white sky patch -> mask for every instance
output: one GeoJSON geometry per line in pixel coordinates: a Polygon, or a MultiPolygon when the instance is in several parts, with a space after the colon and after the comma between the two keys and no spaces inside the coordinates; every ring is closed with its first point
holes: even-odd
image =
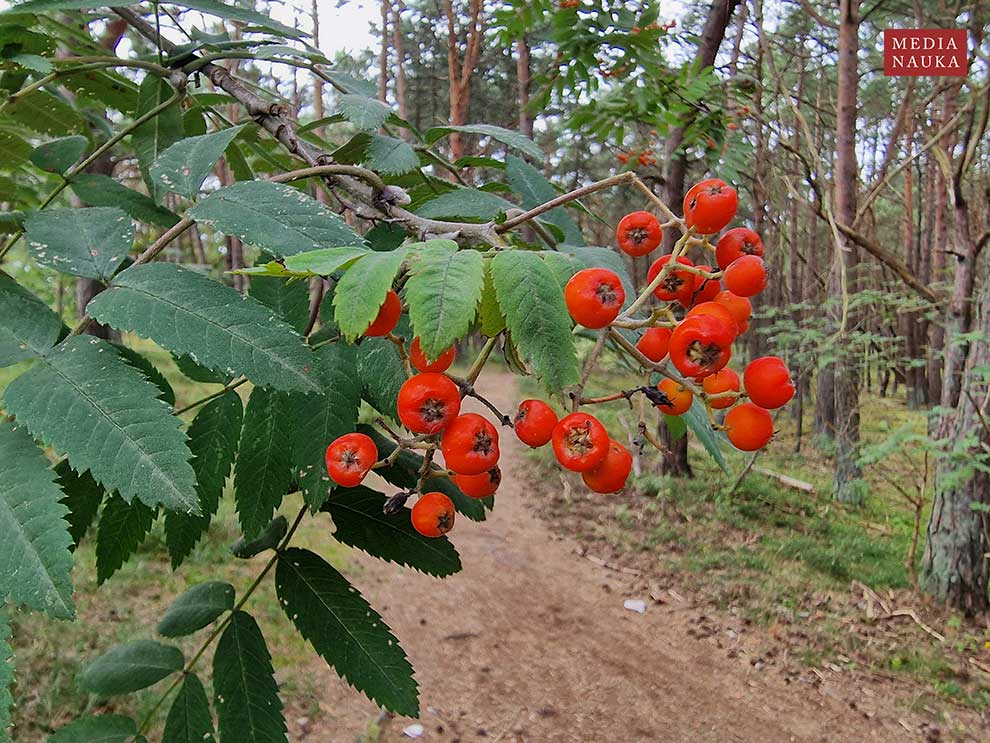
{"type": "MultiPolygon", "coordinates": [[[[331,59],[339,52],[352,53],[375,47],[379,43],[372,34],[372,24],[380,23],[380,4],[369,0],[350,0],[342,5],[336,0],[316,0],[320,21],[320,35],[319,46],[322,52],[331,59]]],[[[288,25],[294,25],[297,17],[303,29],[311,30],[311,0],[295,0],[284,5],[272,4],[272,18],[288,25]]]]}

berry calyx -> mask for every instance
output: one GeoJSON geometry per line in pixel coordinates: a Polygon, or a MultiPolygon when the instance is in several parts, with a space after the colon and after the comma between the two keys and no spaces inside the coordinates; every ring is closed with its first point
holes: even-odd
{"type": "Polygon", "coordinates": [[[631,471],[633,460],[632,456],[622,444],[612,439],[609,443],[608,451],[604,460],[597,467],[582,474],[582,478],[587,487],[596,493],[607,494],[617,492],[623,488],[631,471]]]}
{"type": "MultiPolygon", "coordinates": [[[[715,395],[730,391],[738,392],[740,388],[740,380],[738,374],[730,368],[724,368],[713,374],[704,378],[702,383],[703,391],[709,395],[715,395]]],[[[732,407],[738,399],[730,396],[723,398],[709,399],[709,405],[715,409],[723,409],[732,407]]]]}
{"type": "Polygon", "coordinates": [[[559,463],[567,469],[578,472],[585,472],[598,466],[606,457],[610,439],[605,428],[595,417],[585,413],[578,412],[570,414],[561,419],[553,429],[551,440],[554,452],[559,463]]]}
{"type": "Polygon", "coordinates": [[[795,385],[791,379],[789,370],[783,360],[775,356],[768,356],[755,359],[744,370],[743,383],[747,394],[752,402],[765,409],[773,409],[781,407],[793,398],[795,391],[795,385]]]}
{"type": "MultiPolygon", "coordinates": [[[[662,301],[678,301],[685,305],[689,304],[694,288],[694,275],[688,272],[680,271],[675,269],[668,274],[654,290],[654,295],[662,301]]],[[[648,283],[652,283],[657,277],[665,265],[671,261],[671,254],[658,258],[649,268],[647,277],[648,283]]],[[[679,256],[676,262],[688,266],[694,266],[693,261],[683,256],[679,256]]]]}
{"type": "Polygon", "coordinates": [[[693,401],[693,394],[691,390],[672,379],[665,378],[657,385],[657,389],[661,392],[666,399],[654,404],[659,410],[669,415],[678,416],[686,412],[691,408],[693,401]]]}
{"type": "Polygon", "coordinates": [[[735,320],[737,324],[737,334],[740,335],[747,331],[752,310],[752,306],[750,302],[747,298],[736,295],[727,290],[723,290],[714,298],[714,302],[725,307],[735,320]]]}
{"type": "Polygon", "coordinates": [[[726,365],[731,355],[731,345],[736,335],[735,329],[729,321],[711,314],[700,314],[685,319],[674,330],[670,340],[669,353],[672,363],[684,376],[699,379],[716,372],[726,365]]]}
{"type": "Polygon", "coordinates": [[[450,531],[453,527],[455,519],[455,509],[453,503],[448,496],[440,492],[433,491],[422,495],[413,507],[411,513],[411,522],[416,531],[426,537],[437,538],[450,531]]]}
{"type": "Polygon", "coordinates": [[[653,327],[647,329],[636,344],[636,348],[645,356],[653,362],[659,362],[668,354],[669,341],[672,333],[671,329],[664,327],[653,327]]]}
{"type": "Polygon", "coordinates": [[[716,260],[720,269],[726,269],[732,262],[745,255],[754,255],[762,258],[764,254],[764,246],[761,238],[756,232],[748,228],[738,227],[727,231],[721,237],[716,246],[716,260]]]}
{"type": "Polygon", "coordinates": [[[325,454],[325,462],[328,474],[335,483],[344,487],[353,487],[360,484],[378,459],[377,447],[370,437],[361,433],[350,433],[335,439],[328,447],[325,454]]]}
{"type": "Polygon", "coordinates": [[[724,423],[724,429],[731,443],[738,449],[744,451],[755,451],[764,447],[773,438],[773,422],[769,413],[761,407],[753,403],[749,402],[740,404],[732,408],[726,415],[724,423]]]}
{"type": "Polygon", "coordinates": [[[489,497],[496,492],[501,482],[502,477],[500,468],[496,465],[484,472],[474,475],[454,474],[451,479],[460,490],[470,497],[479,499],[489,497]]]}
{"type": "Polygon", "coordinates": [[[552,408],[545,402],[535,399],[528,399],[520,403],[513,424],[516,435],[522,442],[533,448],[541,447],[550,441],[553,430],[558,421],[558,417],[552,408]]]}
{"type": "Polygon", "coordinates": [[[414,338],[409,351],[409,359],[412,366],[421,372],[431,372],[440,373],[446,371],[451,365],[455,359],[456,351],[453,346],[442,353],[435,360],[430,361],[423,352],[420,343],[419,337],[414,338]]]}
{"type": "MultiPolygon", "coordinates": [[[[695,274],[693,276],[694,282],[690,299],[688,303],[683,306],[687,307],[691,307],[697,304],[711,301],[722,289],[721,283],[716,279],[707,278],[703,276],[695,274]]],[[[706,265],[698,265],[697,268],[708,272],[713,272],[713,267],[706,265]]]]}
{"type": "Polygon", "coordinates": [[[459,414],[461,401],[460,392],[452,380],[442,374],[428,372],[415,375],[405,382],[400,389],[397,400],[397,408],[400,421],[413,433],[434,434],[446,428],[459,414]]]}
{"type": "Polygon", "coordinates": [[[440,448],[447,467],[458,474],[467,475],[477,475],[487,471],[497,464],[500,454],[497,428],[482,416],[475,413],[468,413],[459,416],[445,429],[441,439],[440,448]]]}
{"type": "Polygon", "coordinates": [[[402,311],[401,302],[397,293],[393,290],[389,290],[383,303],[376,317],[365,331],[364,335],[368,337],[379,337],[387,335],[392,332],[398,323],[402,311]]]}
{"type": "Polygon", "coordinates": [[[696,184],[686,193],[683,203],[683,212],[686,225],[701,234],[715,234],[724,228],[734,217],[738,206],[738,196],[736,190],[720,179],[707,179],[696,184]]]}
{"type": "Polygon", "coordinates": [[[590,329],[598,329],[606,326],[617,317],[625,300],[625,291],[618,276],[612,271],[602,268],[589,268],[576,272],[566,284],[564,294],[568,310],[575,322],[590,329]]]}
{"type": "Polygon", "coordinates": [[[616,234],[619,247],[627,254],[634,257],[647,255],[658,247],[662,240],[662,229],[658,220],[653,214],[645,211],[638,211],[625,215],[619,222],[616,230],[616,234]]]}
{"type": "Polygon", "coordinates": [[[739,258],[732,262],[725,270],[724,279],[727,289],[734,294],[741,297],[749,297],[757,295],[767,286],[766,269],[762,258],[754,255],[747,255],[739,258]]]}

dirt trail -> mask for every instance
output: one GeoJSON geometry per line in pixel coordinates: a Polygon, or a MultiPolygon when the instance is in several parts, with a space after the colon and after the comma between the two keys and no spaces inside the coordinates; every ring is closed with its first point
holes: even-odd
{"type": "MultiPolygon", "coordinates": [[[[757,671],[747,657],[729,658],[713,644],[691,637],[692,618],[679,603],[651,604],[643,615],[623,609],[627,595],[623,574],[578,557],[575,543],[556,536],[528,510],[523,448],[509,432],[502,433],[502,481],[496,510],[483,525],[461,519],[451,536],[465,564],[463,572],[441,581],[355,553],[354,581],[391,626],[411,658],[420,686],[423,741],[760,741],[903,741],[912,737],[889,716],[864,717],[824,685],[790,682],[781,674],[757,671]]],[[[350,742],[359,739],[378,714],[374,706],[324,667],[315,665],[304,672],[315,674],[326,695],[318,722],[289,721],[291,739],[350,742]]],[[[485,373],[480,388],[503,409],[510,409],[517,398],[510,375],[485,373]]],[[[409,719],[390,721],[380,740],[399,741],[409,719]]]]}

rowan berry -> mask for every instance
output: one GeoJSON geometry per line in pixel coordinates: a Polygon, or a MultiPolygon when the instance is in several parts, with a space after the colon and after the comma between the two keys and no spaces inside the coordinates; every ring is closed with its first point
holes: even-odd
{"type": "Polygon", "coordinates": [[[693,186],[685,196],[683,204],[684,217],[686,224],[700,234],[714,234],[724,228],[734,217],[738,206],[738,194],[733,188],[720,179],[707,179],[693,186]]]}
{"type": "Polygon", "coordinates": [[[620,443],[612,439],[609,443],[607,454],[603,462],[593,469],[582,473],[582,478],[587,487],[596,493],[607,494],[617,492],[623,488],[631,471],[633,459],[629,451],[620,443]]]}
{"type": "Polygon", "coordinates": [[[397,293],[392,290],[389,290],[383,303],[380,308],[376,317],[363,334],[368,337],[378,337],[388,335],[396,326],[398,322],[402,311],[401,302],[397,293]]]}
{"type": "MultiPolygon", "coordinates": [[[[694,281],[690,301],[684,306],[689,308],[697,304],[711,301],[722,290],[721,283],[716,279],[708,278],[696,274],[692,276],[694,281]]],[[[713,267],[706,265],[699,265],[695,268],[708,272],[713,272],[713,267]]]]}
{"type": "Polygon", "coordinates": [[[727,290],[723,290],[714,298],[713,302],[724,306],[732,316],[737,324],[737,334],[740,335],[746,332],[748,328],[750,318],[752,310],[752,306],[750,302],[747,298],[738,296],[727,290]]]}
{"type": "Polygon", "coordinates": [[[658,220],[653,214],[645,211],[638,211],[625,215],[619,222],[616,231],[617,241],[621,250],[627,254],[634,257],[646,255],[656,249],[662,241],[662,229],[658,220]]]}
{"type": "MultiPolygon", "coordinates": [[[[689,302],[694,289],[694,274],[676,269],[671,271],[654,290],[654,295],[662,301],[678,301],[684,304],[689,302]]],[[[672,256],[668,254],[657,259],[649,268],[647,277],[648,283],[652,283],[660,273],[664,266],[670,262],[672,256]]],[[[693,262],[685,256],[679,256],[676,262],[688,266],[693,266],[693,262]]]]}
{"type": "Polygon", "coordinates": [[[455,383],[443,374],[428,372],[415,375],[404,383],[400,389],[397,400],[398,417],[405,427],[414,433],[435,434],[449,425],[458,415],[461,403],[460,393],[455,383]]]}
{"type": "Polygon", "coordinates": [[[554,428],[551,437],[553,450],[559,463],[567,469],[579,472],[585,472],[599,465],[606,458],[610,439],[605,428],[595,417],[585,413],[578,412],[569,414],[560,420],[554,428]]]}
{"type": "Polygon", "coordinates": [[[653,362],[659,362],[667,355],[670,337],[672,332],[669,328],[663,327],[653,327],[647,329],[636,344],[636,348],[645,356],[653,362]]]}
{"type": "Polygon", "coordinates": [[[672,363],[684,376],[699,379],[714,373],[724,367],[731,356],[731,344],[737,334],[729,321],[712,314],[701,314],[684,319],[674,330],[670,339],[669,354],[672,363]]]}
{"type": "Polygon", "coordinates": [[[455,518],[455,509],[453,503],[449,497],[441,492],[434,491],[422,495],[414,505],[411,512],[411,521],[413,526],[421,535],[432,538],[439,537],[453,529],[455,518]]]}
{"type": "Polygon", "coordinates": [[[679,416],[688,411],[693,403],[693,391],[672,379],[665,378],[657,385],[657,389],[666,397],[666,401],[656,402],[656,407],[661,411],[669,415],[679,416]]]}
{"type": "Polygon", "coordinates": [[[541,400],[529,399],[520,403],[513,424],[516,435],[522,442],[533,448],[541,447],[550,441],[553,430],[558,421],[557,415],[549,405],[541,400]]]}
{"type": "Polygon", "coordinates": [[[725,270],[724,279],[727,289],[738,296],[749,297],[757,295],[767,286],[766,269],[762,258],[754,255],[746,255],[735,260],[725,270]]]}
{"type": "Polygon", "coordinates": [[[795,395],[795,385],[791,379],[789,371],[783,360],[775,356],[768,356],[755,359],[749,363],[744,372],[743,381],[746,392],[750,399],[757,405],[763,408],[770,409],[778,408],[786,404],[795,395]]]}
{"type": "Polygon", "coordinates": [[[373,440],[367,435],[360,433],[350,433],[337,438],[328,447],[325,454],[325,463],[330,478],[337,484],[344,487],[353,487],[362,482],[378,458],[377,448],[373,440]]]}
{"type": "Polygon", "coordinates": [[[457,417],[442,433],[440,448],[447,467],[457,473],[464,475],[476,475],[485,472],[497,464],[500,455],[498,430],[487,420],[477,413],[467,413],[457,417]]]}
{"type": "Polygon", "coordinates": [[[752,255],[763,257],[764,253],[764,246],[761,238],[755,231],[744,227],[739,227],[728,230],[721,236],[716,246],[716,260],[719,267],[724,270],[735,260],[745,255],[752,255]]]}
{"type": "Polygon", "coordinates": [[[485,498],[494,494],[499,487],[502,477],[500,468],[496,465],[484,472],[474,475],[454,474],[451,479],[463,493],[473,498],[485,498]]]}
{"type": "Polygon", "coordinates": [[[606,326],[617,317],[625,300],[625,292],[620,279],[614,272],[603,268],[589,268],[576,272],[566,284],[564,294],[568,310],[575,322],[590,329],[598,329],[606,326]]]}
{"type": "Polygon", "coordinates": [[[769,413],[761,407],[751,402],[746,402],[733,407],[726,415],[724,422],[724,428],[730,442],[738,449],[744,451],[754,451],[762,448],[773,438],[773,422],[769,413]]]}
{"type": "Polygon", "coordinates": [[[725,304],[713,301],[709,301],[697,304],[686,313],[685,319],[694,316],[707,314],[720,318],[728,323],[735,333],[738,329],[738,325],[735,318],[725,304]]]}
{"type": "MultiPolygon", "coordinates": [[[[703,391],[709,395],[716,395],[730,391],[738,392],[740,388],[740,380],[738,374],[733,370],[727,367],[711,375],[704,378],[702,382],[703,391]]],[[[734,397],[727,397],[708,400],[713,409],[723,409],[731,407],[738,399],[734,397]]]]}
{"type": "Polygon", "coordinates": [[[430,372],[441,373],[447,370],[451,365],[455,358],[456,352],[454,346],[441,353],[435,360],[431,361],[428,359],[422,350],[419,337],[414,338],[409,351],[409,359],[412,366],[421,372],[430,372]]]}

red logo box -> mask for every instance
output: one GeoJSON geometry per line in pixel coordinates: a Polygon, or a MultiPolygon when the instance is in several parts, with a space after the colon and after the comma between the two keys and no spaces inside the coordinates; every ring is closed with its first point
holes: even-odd
{"type": "Polygon", "coordinates": [[[945,76],[964,77],[967,73],[967,33],[965,29],[884,29],[884,76],[945,76]]]}

